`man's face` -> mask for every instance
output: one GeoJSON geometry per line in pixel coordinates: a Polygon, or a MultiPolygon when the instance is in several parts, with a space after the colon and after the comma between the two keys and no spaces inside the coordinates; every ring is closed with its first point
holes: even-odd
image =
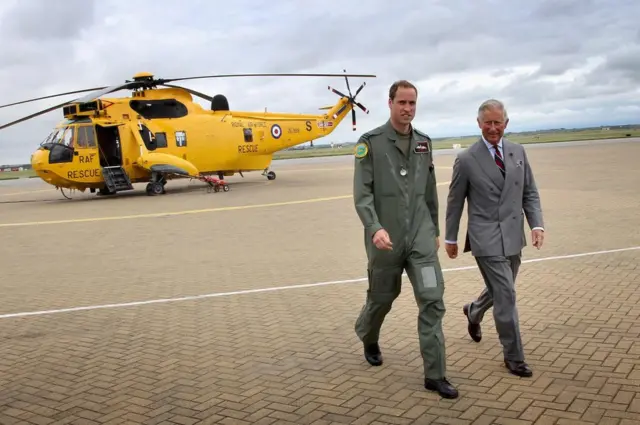
{"type": "Polygon", "coordinates": [[[391,118],[393,122],[401,125],[410,124],[415,116],[417,97],[415,90],[411,88],[399,87],[393,100],[389,99],[389,105],[391,118]]]}
{"type": "Polygon", "coordinates": [[[502,137],[509,121],[504,119],[503,111],[499,109],[493,108],[494,109],[485,110],[482,115],[478,119],[478,123],[484,137],[488,142],[494,145],[498,143],[502,137]]]}

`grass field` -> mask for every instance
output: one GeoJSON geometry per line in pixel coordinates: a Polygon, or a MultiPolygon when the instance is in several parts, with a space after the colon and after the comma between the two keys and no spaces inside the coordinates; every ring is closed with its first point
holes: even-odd
{"type": "MultiPolygon", "coordinates": [[[[522,144],[536,143],[565,142],[586,140],[607,139],[631,137],[640,137],[640,129],[624,129],[622,130],[583,130],[533,133],[521,133],[507,134],[506,136],[510,141],[522,144]]],[[[282,151],[275,154],[273,159],[286,159],[353,154],[353,142],[341,148],[319,148],[311,149],[282,151]]],[[[477,136],[470,136],[466,137],[433,139],[433,145],[434,149],[448,149],[452,148],[454,144],[460,144],[462,148],[468,147],[477,140],[477,136]]]]}
{"type": "Polygon", "coordinates": [[[36,176],[35,172],[32,170],[22,170],[24,171],[4,172],[0,172],[0,180],[8,180],[22,178],[28,178],[36,176]]]}
{"type": "MultiPolygon", "coordinates": [[[[587,140],[633,137],[640,137],[640,129],[634,129],[594,130],[583,130],[530,133],[521,133],[507,134],[506,137],[511,141],[522,144],[536,143],[565,142],[587,140]]],[[[323,147],[281,151],[274,154],[274,160],[329,156],[348,155],[352,154],[354,141],[342,147],[334,149],[323,147]]],[[[454,144],[460,144],[462,148],[468,147],[477,140],[477,136],[468,136],[468,137],[433,139],[434,149],[443,149],[452,148],[454,144]]],[[[0,172],[0,180],[35,177],[35,173],[31,170],[14,172],[0,172]]]]}

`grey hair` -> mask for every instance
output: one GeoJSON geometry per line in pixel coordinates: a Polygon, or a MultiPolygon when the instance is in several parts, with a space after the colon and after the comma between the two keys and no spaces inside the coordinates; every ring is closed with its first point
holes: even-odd
{"type": "Polygon", "coordinates": [[[478,118],[481,119],[483,112],[487,110],[494,109],[502,110],[504,119],[505,121],[509,120],[508,115],[506,108],[502,102],[498,100],[494,99],[490,99],[485,101],[479,106],[478,111],[478,118]]]}

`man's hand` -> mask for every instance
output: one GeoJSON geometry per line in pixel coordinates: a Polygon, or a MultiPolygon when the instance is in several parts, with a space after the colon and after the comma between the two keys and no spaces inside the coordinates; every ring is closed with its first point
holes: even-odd
{"type": "Polygon", "coordinates": [[[458,246],[457,244],[453,244],[445,243],[445,248],[449,258],[453,259],[457,257],[458,253],[458,246]]]}
{"type": "Polygon", "coordinates": [[[542,247],[544,238],[544,231],[539,229],[534,229],[536,230],[532,230],[531,237],[533,246],[539,249],[542,247]]]}
{"type": "Polygon", "coordinates": [[[439,237],[436,237],[436,250],[438,251],[440,247],[440,244],[439,237]]]}
{"type": "Polygon", "coordinates": [[[383,250],[392,250],[392,243],[390,239],[389,235],[386,230],[380,229],[374,234],[373,238],[373,242],[378,249],[383,250]]]}

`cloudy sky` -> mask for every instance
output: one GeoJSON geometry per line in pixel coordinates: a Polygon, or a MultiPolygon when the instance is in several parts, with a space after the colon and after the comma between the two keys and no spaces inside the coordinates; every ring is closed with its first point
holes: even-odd
{"type": "MultiPolygon", "coordinates": [[[[388,1],[324,0],[317,2],[286,0],[136,0],[1,0],[0,11],[0,104],[76,89],[117,84],[144,70],[162,78],[230,73],[297,72],[342,72],[376,74],[357,98],[372,112],[368,115],[359,112],[357,132],[353,132],[348,118],[326,141],[354,141],[360,133],[388,119],[387,93],[390,82],[405,77],[420,87],[416,125],[434,137],[477,133],[475,115],[478,104],[491,96],[505,101],[511,116],[511,130],[640,122],[640,0],[420,0],[388,1]]],[[[232,109],[317,113],[319,107],[335,103],[338,97],[327,90],[327,84],[346,91],[344,79],[316,78],[243,78],[185,81],[185,86],[210,94],[225,93],[232,109]]],[[[0,163],[23,163],[61,117],[60,109],[0,131],[0,163]]],[[[1,124],[74,97],[69,96],[0,109],[1,124]]],[[[352,91],[365,80],[351,79],[352,91]]]]}

